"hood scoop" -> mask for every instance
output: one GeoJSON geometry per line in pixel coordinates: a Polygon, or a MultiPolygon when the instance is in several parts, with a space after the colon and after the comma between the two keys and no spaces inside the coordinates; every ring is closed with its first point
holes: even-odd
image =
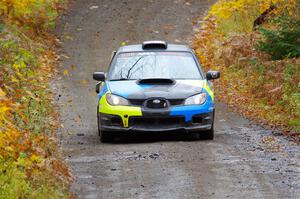
{"type": "Polygon", "coordinates": [[[162,78],[149,78],[147,79],[141,79],[137,80],[137,84],[149,84],[154,85],[152,84],[159,85],[166,85],[175,84],[175,80],[174,79],[162,78]]]}

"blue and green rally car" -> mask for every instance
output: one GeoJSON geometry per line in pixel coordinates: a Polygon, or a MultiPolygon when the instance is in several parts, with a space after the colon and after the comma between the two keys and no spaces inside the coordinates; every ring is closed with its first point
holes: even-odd
{"type": "Polygon", "coordinates": [[[99,82],[96,86],[96,90],[99,100],[97,110],[98,128],[101,141],[107,141],[111,140],[116,132],[155,132],[176,131],[181,130],[187,132],[201,133],[204,138],[209,139],[213,139],[214,135],[214,114],[215,110],[214,101],[214,95],[211,83],[208,81],[214,79],[221,77],[219,71],[210,71],[204,74],[198,61],[195,55],[191,49],[185,45],[169,44],[163,41],[148,41],[138,45],[130,45],[121,47],[118,51],[113,53],[108,73],[100,72],[95,72],[92,77],[99,82]]]}

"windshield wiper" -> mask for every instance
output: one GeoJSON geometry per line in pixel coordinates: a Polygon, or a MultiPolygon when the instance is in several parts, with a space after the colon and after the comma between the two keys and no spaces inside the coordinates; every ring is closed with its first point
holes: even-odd
{"type": "Polygon", "coordinates": [[[130,74],[132,69],[136,66],[139,61],[145,57],[149,55],[144,55],[140,57],[139,57],[135,62],[129,69],[127,72],[127,77],[130,77],[132,75],[130,74]]]}

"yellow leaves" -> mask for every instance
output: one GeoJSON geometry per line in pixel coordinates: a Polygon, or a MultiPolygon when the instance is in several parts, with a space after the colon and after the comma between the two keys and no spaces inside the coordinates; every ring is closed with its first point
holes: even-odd
{"type": "Polygon", "coordinates": [[[68,76],[69,74],[69,72],[66,68],[63,72],[64,77],[65,76],[68,76]]]}
{"type": "MultiPolygon", "coordinates": [[[[12,66],[13,70],[14,68],[16,72],[14,73],[16,74],[18,78],[23,79],[24,79],[24,76],[21,71],[22,71],[22,69],[26,68],[26,64],[22,61],[19,63],[14,63],[12,66]]],[[[19,81],[16,77],[12,76],[11,75],[11,79],[13,82],[17,82],[19,81]]]]}
{"type": "Polygon", "coordinates": [[[15,76],[11,75],[9,77],[12,83],[13,82],[19,82],[19,81],[15,76]]]}
{"type": "Polygon", "coordinates": [[[57,16],[57,10],[61,4],[65,4],[61,1],[57,0],[0,0],[0,15],[5,18],[9,18],[10,22],[21,26],[25,26],[33,29],[38,29],[40,30],[48,28],[53,25],[54,21],[57,16]]]}
{"type": "Polygon", "coordinates": [[[6,106],[1,106],[0,109],[0,120],[3,119],[4,121],[4,117],[6,113],[7,112],[11,109],[10,108],[6,106]]]}
{"type": "Polygon", "coordinates": [[[15,63],[14,65],[13,63],[13,68],[17,70],[20,68],[20,65],[15,63]]]}
{"type": "Polygon", "coordinates": [[[35,163],[39,163],[43,162],[44,159],[34,154],[33,154],[30,158],[31,161],[35,163]]]}
{"type": "Polygon", "coordinates": [[[81,79],[81,84],[82,86],[86,86],[87,84],[87,80],[83,79],[82,81],[81,79]]]}
{"type": "Polygon", "coordinates": [[[7,99],[4,91],[0,88],[0,134],[1,132],[1,127],[6,127],[3,125],[7,125],[7,118],[10,114],[11,108],[11,101],[7,99]]]}
{"type": "Polygon", "coordinates": [[[5,146],[5,150],[9,152],[15,151],[14,150],[11,146],[7,146],[6,148],[5,146]]]}
{"type": "Polygon", "coordinates": [[[20,134],[10,127],[8,127],[4,130],[0,131],[0,156],[1,154],[2,158],[6,158],[10,157],[12,158],[16,158],[15,153],[16,155],[16,150],[15,145],[18,141],[20,137],[20,134]]]}
{"type": "MultiPolygon", "coordinates": [[[[56,55],[53,50],[55,39],[47,34],[44,34],[48,24],[54,25],[54,20],[57,15],[56,7],[61,6],[61,0],[0,0],[0,15],[3,23],[5,23],[5,36],[0,38],[0,54],[4,56],[1,63],[0,70],[0,173],[4,166],[10,165],[14,168],[13,172],[8,175],[9,170],[5,168],[7,172],[1,175],[5,177],[20,178],[16,173],[21,173],[23,179],[34,193],[36,197],[40,192],[37,187],[45,187],[62,193],[60,186],[65,187],[66,183],[62,180],[65,176],[56,177],[50,165],[45,163],[57,158],[55,154],[57,150],[55,140],[51,140],[45,135],[48,133],[52,135],[54,126],[53,124],[56,120],[52,106],[48,83],[50,78],[52,78],[57,72],[55,68],[56,59],[56,55]],[[39,176],[47,176],[39,180],[39,176]],[[51,182],[56,182],[53,186],[51,182]]],[[[0,199],[7,190],[0,186],[0,199]]],[[[18,192],[23,192],[26,190],[17,188],[18,192]]],[[[26,197],[32,198],[30,194],[26,197]]],[[[68,75],[68,71],[63,72],[68,75]]],[[[13,198],[18,198],[16,194],[13,198]]],[[[53,195],[42,193],[45,195],[53,195]]]]}
{"type": "Polygon", "coordinates": [[[33,5],[34,1],[35,0],[5,0],[0,2],[0,8],[4,10],[6,12],[4,13],[10,16],[10,17],[14,17],[20,15],[22,14],[20,13],[24,13],[24,14],[28,12],[28,7],[31,7],[33,5]]]}
{"type": "Polygon", "coordinates": [[[73,37],[68,34],[65,34],[64,37],[66,40],[73,40],[73,37]]]}
{"type": "Polygon", "coordinates": [[[232,0],[234,1],[220,1],[212,6],[212,7],[209,13],[212,15],[214,15],[218,17],[216,18],[223,19],[228,19],[231,15],[232,17],[233,12],[236,11],[240,10],[242,6],[242,1],[236,1],[232,0]]]}
{"type": "Polygon", "coordinates": [[[283,12],[288,12],[291,14],[293,13],[296,7],[296,0],[268,0],[270,1],[262,0],[221,0],[212,6],[206,19],[212,17],[217,19],[215,20],[219,23],[219,31],[223,31],[226,35],[228,31],[235,32],[251,32],[253,27],[253,23],[256,18],[265,11],[272,5],[276,6],[275,12],[274,10],[273,13],[279,14],[283,12]]]}
{"type": "MultiPolygon", "coordinates": [[[[296,112],[298,105],[290,103],[297,101],[290,95],[283,90],[288,86],[284,70],[287,66],[296,66],[295,70],[300,72],[300,59],[284,60],[280,62],[270,62],[266,61],[268,56],[254,49],[254,44],[261,38],[259,34],[253,31],[253,23],[256,18],[270,7],[270,5],[275,4],[276,10],[272,12],[271,16],[282,15],[287,13],[292,14],[296,7],[295,0],[221,0],[213,5],[208,15],[206,16],[202,26],[196,35],[193,43],[193,47],[201,63],[205,70],[214,69],[218,68],[224,76],[214,84],[216,91],[217,97],[228,104],[233,106],[244,115],[249,118],[260,123],[279,127],[284,130],[296,130],[291,125],[297,125],[300,130],[299,119],[299,112],[296,112]],[[262,69],[268,72],[262,74],[262,69]]],[[[294,71],[290,85],[299,85],[299,75],[294,71]]],[[[297,88],[293,88],[295,93],[297,88]]],[[[300,93],[298,88],[296,93],[300,93]]]]}
{"type": "Polygon", "coordinates": [[[16,71],[16,73],[19,78],[23,78],[24,76],[22,73],[18,71],[17,73],[16,71]]]}
{"type": "Polygon", "coordinates": [[[0,100],[3,99],[5,99],[3,98],[7,95],[6,94],[0,87],[0,100]]]}
{"type": "Polygon", "coordinates": [[[26,68],[26,65],[23,61],[19,63],[14,63],[13,66],[14,69],[18,71],[20,70],[18,69],[26,68]]]}

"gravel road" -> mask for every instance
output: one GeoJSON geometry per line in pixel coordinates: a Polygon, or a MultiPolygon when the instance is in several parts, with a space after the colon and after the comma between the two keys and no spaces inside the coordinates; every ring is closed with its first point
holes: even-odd
{"type": "Polygon", "coordinates": [[[62,42],[62,46],[59,50],[62,57],[60,69],[61,75],[52,84],[56,100],[60,107],[62,126],[58,134],[60,144],[76,178],[72,186],[72,190],[78,198],[101,198],[105,199],[132,198],[168,198],[172,199],[193,198],[296,198],[300,196],[300,175],[299,146],[282,136],[278,132],[267,130],[253,124],[227,109],[223,104],[217,104],[216,121],[216,133],[214,141],[195,140],[190,142],[183,133],[174,133],[146,134],[118,138],[115,143],[101,144],[97,135],[96,112],[97,98],[94,92],[95,83],[92,79],[92,72],[106,70],[112,51],[116,49],[124,42],[131,44],[153,39],[187,43],[193,34],[193,21],[196,17],[205,13],[212,3],[204,0],[75,0],[66,15],[61,17],[56,30],[62,42]]]}

